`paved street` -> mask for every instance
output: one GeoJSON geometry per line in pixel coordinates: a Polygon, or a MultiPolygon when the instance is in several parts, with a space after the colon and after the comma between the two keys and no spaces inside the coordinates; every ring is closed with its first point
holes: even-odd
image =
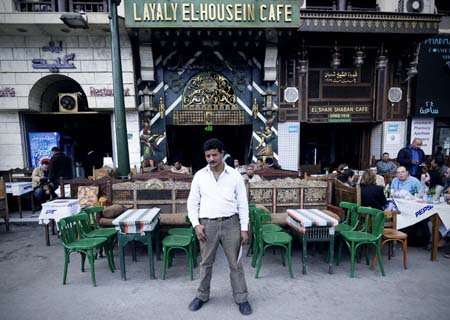
{"type": "MultiPolygon", "coordinates": [[[[131,262],[131,252],[127,253],[127,281],[121,281],[120,270],[110,273],[105,257],[96,261],[97,288],[92,287],[89,269],[84,273],[80,273],[80,255],[72,255],[72,261],[69,266],[67,286],[61,284],[63,269],[63,250],[56,236],[51,236],[51,247],[45,246],[43,227],[38,225],[13,224],[9,233],[5,232],[4,224],[0,226],[0,301],[1,319],[158,319],[234,319],[242,317],[232,299],[226,262],[223,252],[218,255],[213,275],[211,299],[202,309],[195,313],[188,311],[187,306],[194,296],[198,282],[198,267],[194,273],[195,281],[189,281],[186,258],[182,255],[177,255],[165,281],[161,280],[162,261],[156,261],[156,280],[150,280],[148,274],[148,263],[144,247],[138,247],[138,262],[131,262]]],[[[286,268],[281,266],[279,256],[268,252],[263,263],[260,280],[254,278],[255,271],[250,265],[251,258],[244,258],[245,269],[254,313],[248,319],[427,319],[446,319],[450,310],[450,260],[444,258],[440,250],[437,262],[431,262],[429,258],[430,252],[420,248],[409,248],[408,270],[402,270],[400,250],[392,260],[384,259],[386,277],[382,277],[378,267],[373,272],[363,263],[356,265],[356,279],[349,278],[349,259],[346,253],[340,267],[334,267],[334,274],[328,274],[324,254],[309,256],[307,276],[301,274],[300,252],[296,241],[293,260],[296,279],[291,279],[286,268]]],[[[116,249],[115,262],[119,265],[116,249]]]]}

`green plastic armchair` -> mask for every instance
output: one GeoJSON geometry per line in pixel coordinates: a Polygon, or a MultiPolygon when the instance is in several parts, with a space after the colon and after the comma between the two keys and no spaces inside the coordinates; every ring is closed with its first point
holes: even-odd
{"type": "Polygon", "coordinates": [[[380,210],[368,207],[358,207],[358,213],[362,221],[364,221],[362,230],[358,231],[342,231],[341,235],[350,250],[351,264],[350,277],[354,277],[354,268],[356,251],[360,246],[365,244],[374,246],[376,254],[382,275],[385,276],[385,274],[380,252],[380,245],[384,227],[385,217],[386,219],[384,212],[380,210]]]}
{"type": "Polygon", "coordinates": [[[359,217],[357,209],[360,206],[355,203],[347,202],[340,202],[339,207],[344,209],[345,215],[344,221],[335,226],[335,234],[337,238],[338,246],[338,253],[336,261],[337,267],[340,263],[341,254],[343,243],[342,237],[340,237],[341,232],[346,231],[352,231],[356,229],[358,225],[359,221],[359,217]]]}
{"type": "Polygon", "coordinates": [[[103,207],[99,206],[93,206],[95,207],[86,208],[82,209],[81,213],[87,214],[88,220],[80,222],[80,227],[81,235],[85,238],[96,238],[100,237],[109,239],[104,247],[105,251],[109,251],[110,254],[106,256],[109,258],[108,262],[114,270],[115,267],[113,251],[116,239],[117,239],[117,230],[114,228],[100,228],[96,221],[96,212],[103,212],[103,207]]]}
{"type": "MultiPolygon", "coordinates": [[[[197,266],[197,258],[198,248],[199,246],[197,242],[197,239],[194,228],[192,226],[190,227],[184,227],[170,228],[168,231],[168,235],[177,235],[192,236],[192,247],[193,245],[192,251],[193,255],[194,267],[197,266]]],[[[190,223],[190,219],[186,214],[185,218],[185,222],[190,223]]]]}
{"type": "Polygon", "coordinates": [[[292,237],[287,233],[282,231],[274,232],[268,231],[264,231],[263,226],[263,222],[271,221],[270,215],[266,214],[263,209],[256,208],[254,214],[255,235],[255,239],[257,246],[255,247],[254,256],[257,260],[257,262],[255,278],[258,278],[262,263],[262,261],[265,251],[269,247],[279,247],[282,249],[281,252],[282,264],[285,265],[285,255],[287,256],[288,268],[291,278],[295,278],[292,269],[291,249],[292,247],[292,237]]]}
{"type": "Polygon", "coordinates": [[[194,240],[192,235],[169,235],[164,238],[162,242],[163,250],[163,272],[162,279],[165,280],[166,276],[167,268],[172,265],[173,252],[177,249],[182,250],[186,253],[188,259],[188,263],[190,278],[190,280],[193,280],[193,272],[194,260],[193,247],[192,243],[194,240]]]}
{"type": "MultiPolygon", "coordinates": [[[[70,262],[70,254],[75,253],[80,253],[81,257],[81,271],[84,272],[85,268],[84,268],[86,257],[87,255],[90,266],[92,282],[94,287],[96,286],[95,271],[94,264],[95,256],[99,249],[106,245],[108,240],[104,237],[90,238],[82,238],[78,240],[77,236],[81,231],[80,227],[81,223],[85,223],[89,220],[87,214],[84,213],[64,218],[58,221],[58,231],[60,236],[60,240],[64,249],[64,261],[63,284],[66,284],[68,265],[70,262]]],[[[110,272],[115,272],[109,262],[110,272]]],[[[108,251],[105,253],[109,256],[110,252],[108,251]]],[[[108,262],[111,261],[108,256],[108,262]]]]}
{"type": "MultiPolygon", "coordinates": [[[[256,248],[258,245],[256,241],[255,240],[255,222],[254,220],[256,207],[254,204],[250,204],[249,207],[249,218],[250,226],[249,230],[250,232],[249,237],[249,241],[247,253],[247,257],[254,253],[257,249],[256,248]]],[[[268,232],[277,232],[282,231],[282,229],[279,225],[267,223],[263,223],[265,224],[261,224],[263,231],[268,232]]],[[[256,260],[256,256],[254,260],[253,258],[252,266],[255,267],[256,260]]]]}

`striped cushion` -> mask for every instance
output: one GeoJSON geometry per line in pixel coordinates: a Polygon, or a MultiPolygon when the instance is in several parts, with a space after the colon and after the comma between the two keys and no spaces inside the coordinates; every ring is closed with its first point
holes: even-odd
{"type": "Polygon", "coordinates": [[[125,212],[113,221],[113,223],[116,227],[116,229],[123,233],[139,233],[143,235],[145,231],[152,231],[155,227],[158,222],[160,213],[160,209],[155,207],[150,209],[130,209],[125,212]]]}

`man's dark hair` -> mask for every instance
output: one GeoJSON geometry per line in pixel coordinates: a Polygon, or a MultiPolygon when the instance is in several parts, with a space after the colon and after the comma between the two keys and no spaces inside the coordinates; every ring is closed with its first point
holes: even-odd
{"type": "Polygon", "coordinates": [[[221,152],[224,150],[224,146],[223,142],[216,138],[214,138],[207,140],[203,145],[203,151],[205,152],[209,150],[216,149],[220,152],[221,152]]]}
{"type": "Polygon", "coordinates": [[[369,167],[369,169],[376,168],[377,168],[377,165],[375,164],[371,164],[369,167]]]}
{"type": "Polygon", "coordinates": [[[383,155],[384,157],[384,155],[388,155],[389,157],[389,153],[388,152],[384,152],[383,155]]]}
{"type": "Polygon", "coordinates": [[[56,146],[52,148],[51,151],[54,152],[60,152],[61,150],[57,147],[56,146]]]}

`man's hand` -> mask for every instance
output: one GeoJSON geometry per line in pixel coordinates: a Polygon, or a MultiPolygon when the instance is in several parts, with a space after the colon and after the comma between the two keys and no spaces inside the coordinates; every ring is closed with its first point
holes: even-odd
{"type": "Polygon", "coordinates": [[[248,243],[249,237],[248,231],[241,231],[241,244],[246,245],[248,243]]]}
{"type": "Polygon", "coordinates": [[[197,238],[200,241],[207,241],[207,238],[205,233],[204,232],[204,226],[200,224],[195,227],[195,230],[197,238]]]}
{"type": "Polygon", "coordinates": [[[411,163],[415,165],[416,164],[418,164],[418,160],[412,160],[411,163]]]}

